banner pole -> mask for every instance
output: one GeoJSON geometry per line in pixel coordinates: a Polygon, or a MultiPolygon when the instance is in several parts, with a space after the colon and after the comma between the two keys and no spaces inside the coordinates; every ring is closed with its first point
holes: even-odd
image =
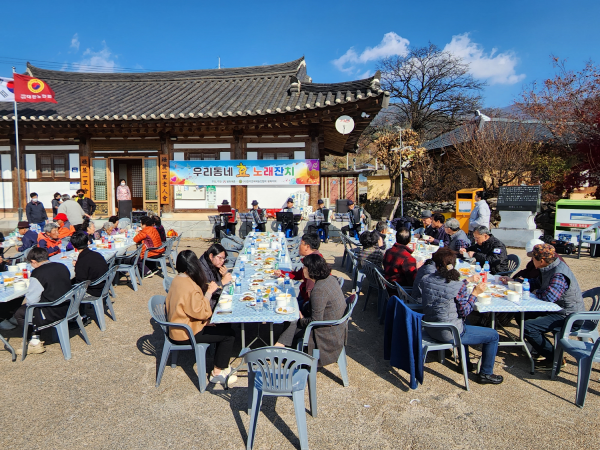
{"type": "MultiPolygon", "coordinates": [[[[14,110],[15,132],[16,161],[17,175],[18,199],[17,198],[18,214],[18,221],[22,221],[23,214],[23,210],[21,204],[21,185],[20,162],[19,137],[18,136],[18,118],[16,96],[14,102],[14,110]]],[[[15,72],[15,67],[13,67],[13,75],[15,72]]]]}

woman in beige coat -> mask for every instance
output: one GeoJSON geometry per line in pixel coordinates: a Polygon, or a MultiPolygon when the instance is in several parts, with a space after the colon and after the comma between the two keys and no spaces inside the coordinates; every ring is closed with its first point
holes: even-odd
{"type": "MultiPolygon", "coordinates": [[[[173,280],[166,299],[167,318],[169,322],[185,324],[191,327],[197,343],[216,343],[214,362],[214,368],[210,375],[209,381],[213,383],[224,384],[227,376],[231,370],[229,363],[233,350],[235,334],[229,326],[209,324],[212,314],[210,299],[212,295],[219,287],[214,281],[207,284],[199,265],[198,258],[192,250],[184,250],[177,256],[176,269],[179,274],[173,280]]],[[[175,344],[189,344],[189,337],[183,329],[171,328],[169,332],[169,339],[175,344]]],[[[237,376],[233,375],[229,379],[228,384],[231,384],[237,380],[237,376]]]]}

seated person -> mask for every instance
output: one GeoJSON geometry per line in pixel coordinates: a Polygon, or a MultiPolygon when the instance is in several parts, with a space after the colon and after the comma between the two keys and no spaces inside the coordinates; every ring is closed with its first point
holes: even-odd
{"type": "MultiPolygon", "coordinates": [[[[528,280],[532,280],[541,277],[541,271],[537,268],[535,266],[533,259],[533,249],[536,245],[540,244],[544,244],[544,241],[537,239],[533,239],[528,241],[526,245],[526,256],[532,259],[527,263],[525,268],[516,273],[512,275],[512,280],[522,282],[526,277],[528,280]]],[[[554,255],[563,262],[565,262],[563,258],[557,253],[554,255]]],[[[510,279],[507,277],[500,277],[505,283],[510,279]]]]}
{"type": "MultiPolygon", "coordinates": [[[[290,212],[295,215],[300,215],[300,210],[294,207],[294,199],[290,197],[287,199],[286,206],[282,210],[282,212],[290,212]]],[[[298,225],[295,221],[289,222],[291,223],[282,224],[282,230],[284,233],[289,229],[292,233],[293,238],[298,235],[298,225]]]]}
{"type": "Polygon", "coordinates": [[[493,275],[500,272],[504,272],[508,270],[508,259],[505,245],[498,239],[493,236],[488,228],[484,226],[479,226],[473,231],[474,244],[465,249],[461,248],[459,251],[464,259],[472,259],[474,265],[477,261],[482,267],[487,260],[490,266],[490,271],[493,275]]]}
{"type": "MultiPolygon", "coordinates": [[[[310,293],[314,286],[313,282],[304,278],[304,272],[303,267],[295,271],[288,271],[278,270],[274,272],[274,275],[278,277],[289,275],[290,279],[298,280],[302,280],[299,290],[298,301],[301,307],[309,299],[310,293]]],[[[302,236],[299,246],[299,255],[302,257],[312,254],[317,254],[322,256],[319,250],[320,244],[320,240],[316,234],[308,233],[302,236]]]]}
{"type": "Polygon", "coordinates": [[[377,236],[378,242],[378,246],[384,253],[386,250],[386,242],[385,244],[386,236],[389,232],[388,228],[387,223],[383,221],[379,221],[376,225],[376,229],[372,232],[377,236]]]}
{"type": "MultiPolygon", "coordinates": [[[[167,321],[184,324],[190,326],[194,335],[196,343],[203,343],[216,344],[214,359],[214,367],[210,375],[209,382],[219,384],[225,384],[226,378],[231,371],[230,362],[233,352],[235,333],[227,324],[209,325],[212,314],[212,309],[210,299],[219,287],[215,282],[206,279],[194,252],[190,250],[183,250],[178,255],[176,261],[176,269],[178,274],[173,280],[166,299],[166,305],[167,321]]],[[[189,337],[184,329],[170,327],[169,332],[169,339],[176,344],[189,344],[189,337]]],[[[237,381],[237,376],[231,374],[227,384],[231,384],[237,381]]],[[[200,378],[207,374],[197,373],[200,378]]]]}
{"type": "Polygon", "coordinates": [[[396,243],[389,249],[385,253],[383,261],[383,273],[386,280],[392,283],[396,282],[400,285],[409,287],[413,286],[418,267],[415,258],[410,254],[414,251],[407,246],[411,239],[411,235],[407,228],[401,227],[397,230],[396,237],[396,243]]]}
{"type": "Polygon", "coordinates": [[[144,276],[151,273],[150,266],[152,267],[152,271],[156,269],[156,263],[150,259],[160,256],[164,253],[165,249],[155,250],[162,245],[162,242],[159,234],[153,225],[153,218],[146,216],[142,216],[140,220],[141,230],[134,236],[133,240],[136,244],[144,246],[138,262],[140,273],[144,276]],[[144,254],[148,251],[147,259],[146,261],[147,267],[142,267],[144,254]]]}
{"type": "Polygon", "coordinates": [[[61,252],[61,240],[59,237],[59,226],[53,222],[49,222],[44,227],[44,231],[38,234],[37,243],[38,243],[38,247],[46,249],[48,252],[48,256],[52,256],[57,254],[61,252]]]}
{"type": "Polygon", "coordinates": [[[431,259],[426,259],[423,264],[417,271],[413,285],[413,289],[410,293],[411,297],[415,299],[419,303],[421,302],[422,294],[419,284],[422,278],[430,274],[435,273],[436,270],[434,261],[431,259]]]}
{"type": "MultiPolygon", "coordinates": [[[[57,300],[72,289],[70,272],[63,263],[48,262],[49,255],[46,248],[34,247],[29,253],[27,259],[33,268],[31,275],[29,287],[25,296],[25,304],[18,308],[14,316],[20,329],[23,330],[25,323],[25,316],[27,305],[36,304],[51,303],[57,300]]],[[[30,335],[31,339],[29,343],[27,353],[31,354],[42,353],[46,350],[38,335],[37,328],[47,324],[53,323],[65,317],[70,305],[69,300],[59,305],[34,309],[33,318],[33,331],[30,335]]],[[[45,226],[54,225],[53,231],[57,234],[58,225],[51,223],[45,226]]],[[[20,354],[22,348],[17,348],[16,353],[20,354]]]]}
{"type": "Polygon", "coordinates": [[[319,235],[319,229],[322,229],[324,235],[323,239],[324,243],[328,243],[329,231],[329,223],[324,223],[325,217],[323,212],[324,208],[324,201],[320,198],[317,203],[318,205],[317,209],[315,212],[315,223],[308,226],[309,233],[313,233],[319,235]]]}
{"type": "Polygon", "coordinates": [[[423,210],[421,213],[421,219],[423,227],[416,229],[414,235],[416,238],[421,239],[425,236],[433,236],[434,232],[432,225],[432,212],[429,210],[423,210]]]}
{"type": "Polygon", "coordinates": [[[355,249],[354,250],[357,260],[358,268],[361,269],[365,260],[369,261],[375,265],[378,269],[382,269],[382,263],[384,258],[384,254],[378,246],[378,235],[374,232],[366,231],[361,234],[359,239],[362,246],[355,249]]]}
{"type": "Polygon", "coordinates": [[[100,229],[100,233],[101,235],[103,231],[106,235],[113,236],[119,233],[114,223],[113,223],[109,221],[104,223],[101,230],[100,229]]]}
{"type": "Polygon", "coordinates": [[[449,242],[449,237],[446,232],[444,226],[445,218],[443,214],[437,213],[432,216],[431,230],[426,230],[425,234],[422,238],[431,244],[436,245],[440,245],[440,242],[444,242],[444,246],[448,246],[449,242]]]}
{"type": "Polygon", "coordinates": [[[228,271],[224,264],[227,257],[227,252],[221,244],[212,244],[199,259],[198,261],[204,277],[208,283],[215,282],[218,287],[209,299],[211,307],[214,311],[214,309],[224,286],[228,284],[232,281],[232,275],[228,271]]]}
{"type": "MultiPolygon", "coordinates": [[[[75,273],[74,284],[89,280],[92,282],[105,275],[109,268],[105,259],[100,253],[93,251],[88,248],[88,235],[85,231],[81,230],[74,233],[71,238],[71,242],[74,248],[79,251],[78,258],[72,262],[75,266],[75,273]]],[[[105,284],[106,283],[102,282],[96,286],[89,286],[86,293],[93,297],[100,297],[105,284]]]]}
{"type": "Polygon", "coordinates": [[[80,230],[85,232],[87,234],[89,243],[90,245],[94,240],[98,240],[102,238],[100,231],[96,230],[94,222],[87,218],[83,220],[80,230]]]}
{"type": "Polygon", "coordinates": [[[229,235],[235,235],[236,228],[235,215],[235,211],[229,205],[229,200],[223,200],[221,206],[229,206],[229,208],[224,208],[231,212],[230,214],[219,213],[221,219],[221,223],[216,225],[214,229],[215,233],[215,240],[220,241],[221,235],[221,230],[225,235],[229,231],[229,235]]]}
{"type": "MultiPolygon", "coordinates": [[[[470,277],[467,281],[459,281],[460,273],[454,268],[456,264],[456,254],[450,248],[441,248],[431,256],[436,268],[435,273],[424,276],[419,284],[422,292],[423,320],[429,322],[442,322],[451,323],[457,327],[467,355],[469,349],[465,346],[482,344],[481,369],[478,375],[478,382],[482,384],[500,384],[503,380],[502,376],[493,374],[495,358],[497,353],[499,338],[497,331],[491,328],[473,326],[465,324],[465,320],[472,310],[478,295],[485,291],[486,287],[485,283],[478,284],[469,296],[467,289],[468,282],[479,281],[479,276],[470,277]]],[[[453,336],[450,330],[429,328],[427,332],[432,338],[441,342],[453,342],[453,336]]]]}
{"type": "Polygon", "coordinates": [[[62,241],[63,238],[71,236],[75,232],[75,228],[71,225],[67,218],[66,214],[62,213],[58,213],[54,219],[54,221],[58,224],[59,228],[59,237],[62,241]]]}
{"type": "Polygon", "coordinates": [[[153,222],[154,226],[158,232],[162,242],[166,242],[166,232],[163,226],[162,225],[161,220],[159,216],[154,216],[153,218],[153,222]]]}
{"type": "Polygon", "coordinates": [[[460,252],[460,249],[465,249],[471,246],[471,242],[467,235],[460,227],[459,221],[455,218],[449,218],[444,224],[446,234],[449,236],[449,241],[446,245],[455,252],[460,252]]]}
{"type": "MultiPolygon", "coordinates": [[[[558,258],[554,247],[549,244],[536,244],[532,251],[534,267],[540,271],[540,277],[530,280],[530,290],[540,300],[555,303],[561,307],[561,311],[555,312],[529,313],[525,315],[524,334],[525,338],[539,355],[544,358],[536,363],[536,369],[552,371],[554,351],[553,344],[545,337],[546,333],[558,333],[562,328],[566,317],[573,313],[585,311],[585,307],[580,287],[575,276],[566,263],[558,258]]],[[[578,328],[581,324],[576,322],[574,329],[578,328]]],[[[506,283],[507,278],[501,278],[506,283]]]]}
{"type": "MultiPolygon", "coordinates": [[[[303,262],[304,278],[313,282],[315,286],[310,293],[310,300],[306,306],[300,314],[300,319],[296,322],[289,322],[275,345],[281,347],[286,346],[296,348],[297,341],[301,339],[308,324],[314,321],[340,320],[346,312],[346,304],[344,296],[336,278],[331,275],[331,270],[324,258],[316,253],[304,257],[303,262]]],[[[310,356],[315,348],[319,349],[319,365],[324,366],[336,362],[346,341],[348,328],[347,322],[338,325],[316,328],[311,331],[308,344],[308,352],[310,356]]]]}
{"type": "Polygon", "coordinates": [[[259,214],[259,209],[258,205],[259,205],[257,200],[253,200],[251,204],[253,206],[252,207],[251,211],[256,228],[258,228],[260,232],[266,232],[266,225],[267,221],[264,215],[259,214]]]}
{"type": "Polygon", "coordinates": [[[38,240],[38,233],[37,233],[29,229],[30,225],[28,221],[19,221],[17,226],[19,233],[21,237],[21,241],[22,245],[17,249],[20,253],[36,245],[38,240]]]}

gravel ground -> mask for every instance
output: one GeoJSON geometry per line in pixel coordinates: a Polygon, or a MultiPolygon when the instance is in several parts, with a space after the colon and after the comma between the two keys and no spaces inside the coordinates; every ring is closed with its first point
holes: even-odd
{"type": "MultiPolygon", "coordinates": [[[[50,335],[45,335],[47,350],[46,354],[28,356],[24,362],[11,363],[8,352],[0,352],[1,393],[2,411],[0,445],[2,449],[92,448],[97,449],[244,448],[249,420],[246,410],[247,380],[244,372],[230,391],[211,385],[205,393],[199,394],[191,354],[181,354],[176,369],[166,368],[160,387],[155,388],[155,373],[163,339],[156,325],[151,324],[147,303],[150,296],[163,293],[161,277],[148,278],[136,294],[127,286],[118,286],[114,307],[118,321],[114,322],[107,317],[107,330],[102,334],[94,323],[86,328],[92,345],[88,347],[78,335],[71,334],[72,360],[64,361],[58,342],[52,344],[50,335]]],[[[441,363],[431,360],[426,364],[424,385],[415,390],[409,390],[407,374],[390,367],[383,359],[383,327],[377,323],[374,295],[363,313],[364,296],[362,294],[349,327],[348,357],[350,386],[343,388],[336,363],[320,370],[318,376],[318,417],[307,416],[309,443],[312,448],[414,448],[477,449],[586,447],[600,438],[600,432],[592,426],[600,410],[600,371],[594,367],[585,409],[575,407],[576,366],[573,359],[568,358],[566,367],[556,381],[550,381],[548,373],[529,374],[529,361],[521,351],[501,349],[496,359],[495,372],[506,377],[500,386],[478,385],[473,379],[470,392],[465,391],[462,376],[451,359],[441,363]]],[[[255,449],[290,449],[299,447],[292,399],[265,398],[259,420],[255,449]]],[[[584,290],[598,285],[598,260],[586,256],[580,260],[566,258],[584,290]]],[[[338,275],[343,246],[329,243],[321,249],[338,275]]],[[[179,250],[188,246],[199,253],[208,246],[203,240],[184,240],[179,250]]],[[[4,332],[14,347],[21,345],[21,338],[14,333],[4,332]]],[[[479,353],[472,348],[471,359],[476,363],[479,353]]],[[[523,257],[524,251],[510,250],[523,257]]]]}

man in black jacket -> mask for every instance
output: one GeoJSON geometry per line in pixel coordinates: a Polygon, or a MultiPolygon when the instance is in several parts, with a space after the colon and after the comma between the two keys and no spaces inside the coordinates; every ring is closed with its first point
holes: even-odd
{"type": "Polygon", "coordinates": [[[96,205],[94,201],[89,198],[85,196],[85,190],[79,189],[77,192],[77,197],[78,195],[77,201],[80,205],[85,213],[90,216],[92,216],[96,209],[96,205]]]}
{"type": "MultiPolygon", "coordinates": [[[[14,316],[21,330],[25,325],[25,316],[27,305],[47,303],[53,303],[72,289],[69,269],[62,263],[49,262],[46,248],[34,247],[29,253],[27,259],[34,269],[31,274],[29,287],[25,296],[26,303],[15,312],[14,316]]],[[[28,348],[27,354],[42,353],[46,351],[43,344],[39,339],[37,328],[65,318],[71,302],[67,301],[59,305],[50,307],[36,308],[33,314],[33,324],[34,328],[28,348]]],[[[15,351],[20,355],[21,347],[15,351]]]]}
{"type": "Polygon", "coordinates": [[[495,274],[500,272],[504,272],[508,270],[508,262],[507,253],[505,245],[491,234],[489,229],[485,226],[480,226],[474,229],[473,236],[476,243],[465,249],[461,247],[460,251],[464,258],[469,258],[481,264],[482,268],[486,260],[489,264],[491,274],[495,274]]]}
{"type": "MultiPolygon", "coordinates": [[[[93,251],[88,248],[88,235],[83,231],[76,231],[71,238],[71,245],[80,252],[76,262],[74,260],[75,268],[75,275],[74,284],[80,283],[88,280],[92,282],[103,276],[108,270],[108,265],[104,257],[100,253],[93,251]]],[[[89,286],[86,293],[93,297],[100,297],[105,284],[104,282],[94,286],[89,286]]]]}
{"type": "Polygon", "coordinates": [[[32,192],[30,195],[31,200],[26,206],[26,214],[28,222],[32,224],[37,224],[43,229],[48,217],[44,207],[43,203],[39,201],[37,192],[32,192]]]}

